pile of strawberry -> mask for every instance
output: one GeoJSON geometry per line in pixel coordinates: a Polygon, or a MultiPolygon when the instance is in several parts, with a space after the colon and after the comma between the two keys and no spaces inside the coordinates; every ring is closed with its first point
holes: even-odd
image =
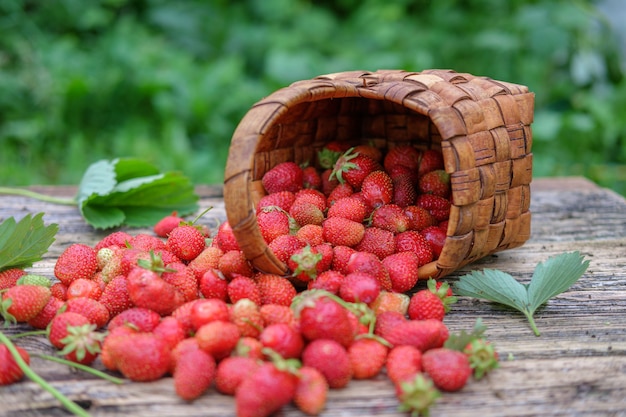
{"type": "MultiPolygon", "coordinates": [[[[171,374],[177,395],[190,402],[212,388],[221,393],[235,396],[237,416],[268,416],[290,402],[307,414],[316,415],[324,409],[328,390],[343,388],[353,379],[369,379],[385,372],[395,385],[398,399],[404,410],[418,414],[426,411],[442,391],[460,391],[473,374],[477,379],[497,365],[497,354],[481,334],[452,337],[442,320],[454,300],[448,284],[429,279],[426,287],[408,295],[418,282],[418,268],[440,256],[450,209],[450,188],[440,152],[399,145],[384,156],[375,147],[363,146],[347,150],[332,142],[319,154],[321,170],[285,162],[268,171],[262,181],[268,194],[260,200],[257,210],[260,231],[276,255],[291,269],[290,278],[256,271],[244,256],[228,222],[222,223],[210,239],[210,231],[171,214],[154,227],[155,234],[115,231],[93,246],[77,243],[70,245],[56,261],[53,280],[16,269],[0,272],[1,310],[6,322],[22,322],[45,331],[50,342],[67,359],[89,366],[98,358],[104,367],[134,381],[152,381],[171,374]]],[[[23,375],[4,345],[0,345],[0,385],[18,381],[23,375]]],[[[28,362],[28,353],[20,348],[21,356],[28,362]]]]}

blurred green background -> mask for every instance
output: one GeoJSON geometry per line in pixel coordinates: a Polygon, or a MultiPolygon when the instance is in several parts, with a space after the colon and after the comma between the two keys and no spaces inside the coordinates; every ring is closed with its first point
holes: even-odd
{"type": "Polygon", "coordinates": [[[624,44],[611,21],[621,9],[620,1],[566,0],[321,0],[183,0],[1,0],[0,5],[0,185],[77,184],[88,165],[100,159],[127,156],[142,157],[157,164],[163,170],[182,170],[196,183],[221,183],[230,139],[237,124],[254,102],[291,82],[333,72],[352,70],[448,68],[526,85],[536,93],[533,153],[535,176],[582,175],[626,195],[626,93],[624,44]]]}

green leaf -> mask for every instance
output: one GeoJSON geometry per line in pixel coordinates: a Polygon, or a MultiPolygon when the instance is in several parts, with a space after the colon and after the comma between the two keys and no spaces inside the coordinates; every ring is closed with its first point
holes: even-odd
{"type": "Polygon", "coordinates": [[[466,346],[474,340],[482,337],[487,328],[482,322],[482,318],[477,318],[474,327],[470,333],[469,333],[464,330],[457,334],[450,334],[449,337],[444,344],[445,348],[461,351],[463,351],[466,346]]]}
{"type": "Polygon", "coordinates": [[[175,211],[182,216],[192,213],[198,209],[198,197],[195,193],[193,185],[187,177],[177,172],[160,173],[153,165],[139,159],[126,158],[109,161],[100,161],[90,165],[81,182],[77,196],[80,211],[87,222],[97,229],[105,229],[125,224],[132,227],[152,226],[165,216],[175,211]]]}
{"type": "Polygon", "coordinates": [[[30,213],[16,223],[13,217],[7,219],[0,224],[0,271],[12,268],[24,268],[32,266],[35,262],[40,261],[54,240],[54,236],[58,230],[58,224],[52,224],[45,226],[42,219],[44,213],[38,213],[33,217],[30,213]]]}
{"type": "Polygon", "coordinates": [[[529,304],[528,295],[525,286],[520,283],[510,275],[498,270],[486,269],[481,272],[475,271],[462,277],[455,285],[455,292],[459,295],[468,296],[485,299],[509,306],[515,309],[522,310],[527,308],[529,304]]]}

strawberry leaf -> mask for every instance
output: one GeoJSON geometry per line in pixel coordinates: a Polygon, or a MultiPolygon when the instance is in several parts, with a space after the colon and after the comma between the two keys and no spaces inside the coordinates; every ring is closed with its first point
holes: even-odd
{"type": "Polygon", "coordinates": [[[29,213],[18,222],[12,217],[5,220],[0,225],[0,271],[12,268],[24,268],[32,266],[35,262],[40,261],[54,240],[54,236],[58,230],[58,224],[52,224],[45,226],[42,219],[44,213],[38,213],[34,217],[29,213]]]}
{"type": "Polygon", "coordinates": [[[572,252],[563,254],[550,258],[544,262],[537,265],[530,283],[526,285],[520,283],[510,275],[498,270],[486,269],[481,272],[473,272],[462,277],[454,285],[455,291],[458,295],[484,299],[506,305],[523,313],[527,318],[531,327],[536,335],[540,335],[534,321],[534,314],[536,309],[555,296],[569,289],[585,272],[589,264],[588,260],[584,261],[579,252],[572,252]]]}
{"type": "Polygon", "coordinates": [[[180,173],[176,172],[159,173],[157,168],[143,160],[131,158],[124,158],[110,161],[102,160],[91,165],[86,171],[80,184],[77,199],[79,210],[87,222],[97,229],[105,229],[125,224],[132,227],[152,226],[166,215],[176,211],[182,216],[192,213],[198,209],[198,198],[189,179],[180,173]]]}

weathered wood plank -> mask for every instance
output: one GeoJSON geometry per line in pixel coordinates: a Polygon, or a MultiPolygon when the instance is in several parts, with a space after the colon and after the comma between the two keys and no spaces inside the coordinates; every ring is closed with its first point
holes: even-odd
{"type": "MultiPolygon", "coordinates": [[[[495,344],[502,358],[501,367],[483,380],[470,382],[461,392],[444,395],[431,411],[431,416],[626,416],[626,200],[579,177],[560,179],[536,179],[532,185],[532,233],[530,241],[522,247],[489,256],[463,268],[447,278],[452,282],[471,270],[486,268],[498,268],[510,273],[522,281],[528,281],[536,264],[552,255],[577,250],[590,259],[589,270],[569,291],[554,298],[536,313],[536,322],[543,335],[535,338],[522,315],[490,303],[462,297],[445,320],[451,331],[470,329],[479,317],[488,327],[487,335],[495,344]]],[[[234,399],[211,391],[190,405],[175,396],[171,377],[152,383],[126,383],[119,387],[70,370],[64,366],[34,358],[32,362],[34,368],[63,392],[86,407],[93,416],[222,416],[234,414],[234,399]]],[[[0,221],[9,216],[20,218],[27,213],[46,212],[45,222],[58,222],[61,230],[47,257],[32,268],[34,272],[51,276],[55,260],[66,246],[77,241],[93,244],[107,233],[93,230],[83,222],[75,208],[45,204],[21,197],[0,197],[0,221]]],[[[400,416],[392,385],[383,375],[372,381],[354,381],[345,389],[332,391],[324,416],[400,416]]],[[[26,381],[0,389],[0,416],[63,416],[67,414],[49,394],[42,392],[36,384],[26,381]]],[[[202,207],[215,207],[200,221],[214,230],[226,217],[219,187],[201,187],[202,207]]],[[[54,351],[43,337],[20,338],[20,343],[33,352],[50,353],[54,351]]],[[[70,197],[76,189],[72,187],[44,187],[39,190],[70,197]]],[[[293,406],[287,406],[279,415],[302,416],[293,406]]],[[[26,325],[5,329],[10,334],[26,330],[26,325]]]]}

